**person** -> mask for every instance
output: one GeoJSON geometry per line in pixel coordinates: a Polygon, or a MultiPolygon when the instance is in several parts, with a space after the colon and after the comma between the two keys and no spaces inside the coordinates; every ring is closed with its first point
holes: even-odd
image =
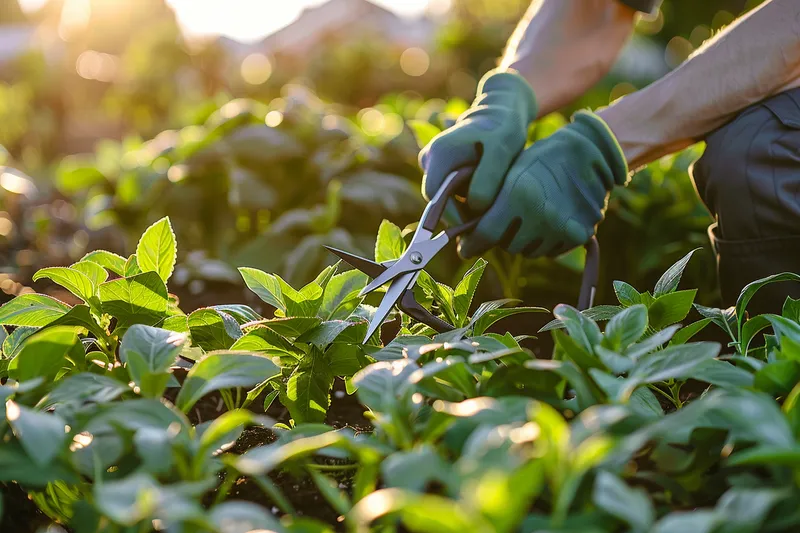
{"type": "MultiPolygon", "coordinates": [[[[450,171],[467,164],[475,167],[465,199],[471,211],[482,215],[476,229],[460,240],[459,253],[463,258],[478,255],[494,246],[531,257],[559,255],[588,241],[603,218],[611,188],[628,184],[632,172],[652,161],[704,139],[706,150],[690,171],[700,197],[716,220],[708,230],[717,256],[720,287],[725,305],[733,305],[744,284],[778,272],[800,272],[800,1],[772,0],[759,5],[710,39],[677,68],[659,80],[595,112],[577,111],[568,125],[525,149],[529,123],[576,100],[608,72],[633,30],[638,13],[658,10],[660,0],[535,0],[513,34],[498,67],[481,78],[474,103],[450,128],[437,135],[419,154],[424,173],[423,195],[430,198],[450,171]]],[[[767,286],[757,305],[778,313],[788,291],[784,283],[767,286]]]]}

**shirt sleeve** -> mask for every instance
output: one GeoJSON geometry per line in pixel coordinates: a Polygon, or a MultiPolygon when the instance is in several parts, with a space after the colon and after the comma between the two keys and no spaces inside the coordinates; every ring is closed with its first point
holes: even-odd
{"type": "Polygon", "coordinates": [[[636,10],[647,13],[654,13],[659,6],[662,0],[620,0],[623,4],[627,5],[636,10]]]}

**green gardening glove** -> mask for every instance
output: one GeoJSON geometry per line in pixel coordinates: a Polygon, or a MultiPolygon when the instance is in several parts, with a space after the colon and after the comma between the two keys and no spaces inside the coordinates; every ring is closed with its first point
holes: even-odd
{"type": "Polygon", "coordinates": [[[425,173],[422,186],[423,196],[428,200],[434,195],[448,175],[453,171],[466,165],[474,165],[476,169],[471,179],[467,199],[470,210],[483,213],[492,203],[512,162],[525,146],[529,124],[536,118],[538,108],[533,90],[524,78],[513,72],[490,71],[480,82],[476,97],[470,109],[459,117],[455,125],[436,136],[420,153],[420,164],[425,173]]]}
{"type": "Polygon", "coordinates": [[[618,142],[604,121],[593,113],[581,111],[574,116],[571,123],[522,152],[512,166],[494,203],[482,217],[475,230],[462,238],[459,245],[459,254],[463,257],[477,256],[495,245],[530,257],[558,255],[587,242],[594,233],[596,224],[603,219],[609,192],[616,185],[624,185],[628,178],[627,163],[618,142]]]}

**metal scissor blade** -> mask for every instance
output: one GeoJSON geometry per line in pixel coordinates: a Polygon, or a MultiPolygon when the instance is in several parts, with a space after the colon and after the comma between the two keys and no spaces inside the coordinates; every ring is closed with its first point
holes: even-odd
{"type": "Polygon", "coordinates": [[[369,325],[367,333],[363,343],[367,343],[369,339],[381,325],[389,314],[392,308],[402,297],[404,293],[414,280],[416,272],[403,274],[394,279],[385,294],[369,325]]]}
{"type": "Polygon", "coordinates": [[[364,273],[371,278],[375,278],[379,276],[387,270],[387,267],[381,264],[341,250],[325,245],[324,246],[325,248],[353,267],[364,273]]]}

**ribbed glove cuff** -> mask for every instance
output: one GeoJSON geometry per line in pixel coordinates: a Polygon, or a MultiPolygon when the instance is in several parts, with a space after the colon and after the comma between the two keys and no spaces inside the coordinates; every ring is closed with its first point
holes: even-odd
{"type": "Polygon", "coordinates": [[[623,152],[617,140],[609,126],[597,115],[588,111],[577,111],[572,118],[573,124],[599,148],[609,168],[613,182],[605,183],[606,187],[609,191],[615,185],[625,186],[629,179],[629,169],[623,152]]]}
{"type": "Polygon", "coordinates": [[[528,82],[520,75],[515,72],[509,71],[505,71],[491,70],[484,75],[478,85],[476,101],[483,100],[482,96],[487,95],[491,98],[493,93],[513,95],[516,104],[520,106],[525,115],[526,122],[530,123],[537,117],[538,111],[538,104],[534,91],[528,82]]]}

